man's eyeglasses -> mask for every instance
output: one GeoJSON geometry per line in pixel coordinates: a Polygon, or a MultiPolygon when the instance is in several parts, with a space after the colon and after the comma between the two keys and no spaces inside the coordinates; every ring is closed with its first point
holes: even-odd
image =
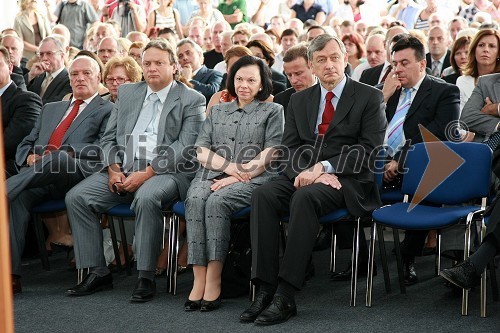
{"type": "Polygon", "coordinates": [[[118,77],[118,78],[107,77],[105,80],[106,84],[113,84],[113,82],[116,82],[118,84],[122,84],[126,82],[127,82],[131,81],[127,78],[118,77]]]}
{"type": "Polygon", "coordinates": [[[43,56],[53,57],[55,54],[63,52],[61,51],[48,51],[46,52],[36,52],[36,55],[41,58],[45,57],[43,56]]]}

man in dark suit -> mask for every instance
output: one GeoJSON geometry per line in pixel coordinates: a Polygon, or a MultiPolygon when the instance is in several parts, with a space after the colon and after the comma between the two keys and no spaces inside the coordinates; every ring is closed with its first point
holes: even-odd
{"type": "Polygon", "coordinates": [[[373,173],[375,148],[382,145],[386,124],[383,108],[383,97],[380,91],[352,80],[345,75],[344,70],[347,60],[347,53],[344,44],[336,37],[324,34],[315,38],[308,47],[309,64],[320,83],[295,94],[290,98],[282,143],[285,163],[282,175],[276,180],[263,185],[254,191],[252,198],[251,229],[252,251],[252,279],[260,288],[254,302],[240,317],[241,321],[254,321],[258,324],[274,324],[286,321],[297,312],[293,293],[303,286],[306,269],[319,228],[319,217],[341,207],[346,207],[355,216],[366,216],[381,204],[373,173]],[[279,268],[279,223],[282,216],[289,216],[288,236],[282,262],[279,268]],[[355,154],[358,158],[349,158],[355,154]]]}
{"type": "Polygon", "coordinates": [[[71,84],[73,88],[73,100],[53,103],[44,106],[34,128],[18,147],[16,155],[16,164],[24,166],[18,174],[8,179],[6,184],[10,209],[10,232],[12,259],[12,268],[14,291],[20,292],[21,256],[25,242],[25,232],[30,219],[30,210],[33,206],[49,199],[64,198],[65,193],[79,181],[102,168],[102,164],[99,160],[100,153],[99,142],[104,130],[110,113],[113,107],[112,103],[103,100],[98,94],[98,89],[101,76],[98,63],[92,58],[82,56],[73,61],[70,67],[70,71],[72,75],[71,84]]]}
{"type": "Polygon", "coordinates": [[[205,99],[201,94],[177,81],[177,57],[169,43],[161,39],[150,41],[146,46],[142,56],[145,82],[123,85],[119,87],[117,106],[111,114],[102,142],[105,170],[88,178],[71,190],[66,196],[67,211],[74,239],[76,265],[78,269],[89,268],[89,274],[82,282],[66,291],[66,296],[82,296],[113,287],[112,276],[104,258],[101,226],[97,214],[104,213],[119,203],[129,203],[135,214],[135,226],[138,279],[130,300],[132,302],[146,302],[152,300],[156,292],[154,277],[157,259],[161,252],[163,228],[163,205],[170,204],[177,199],[184,199],[192,178],[184,166],[188,161],[188,149],[193,146],[205,116],[205,99]]]}
{"type": "MultiPolygon", "coordinates": [[[[460,95],[457,87],[427,74],[424,46],[417,38],[406,35],[398,35],[399,39],[392,47],[392,60],[393,70],[386,79],[383,87],[384,101],[386,101],[386,113],[388,125],[385,141],[388,147],[389,161],[385,166],[384,179],[385,184],[394,184],[399,182],[406,152],[409,146],[423,141],[420,131],[419,125],[423,126],[441,140],[449,140],[454,139],[447,136],[447,128],[458,120],[460,95]]],[[[410,285],[418,282],[414,263],[416,255],[421,253],[428,231],[407,231],[402,251],[405,265],[405,284],[410,285]]]]}
{"type": "Polygon", "coordinates": [[[277,103],[283,106],[286,114],[287,109],[290,98],[295,92],[301,91],[310,87],[316,83],[316,79],[313,74],[308,62],[307,55],[307,46],[302,44],[291,47],[286,53],[283,59],[283,63],[284,71],[288,78],[292,86],[284,91],[275,96],[273,102],[277,103]]]}
{"type": "Polygon", "coordinates": [[[451,66],[450,61],[450,52],[449,47],[451,43],[451,40],[449,36],[448,30],[440,26],[434,26],[429,30],[428,35],[428,43],[429,53],[426,54],[427,68],[431,69],[431,75],[436,77],[440,77],[444,69],[451,66]]]}
{"type": "Polygon", "coordinates": [[[17,168],[15,164],[15,156],[17,147],[24,137],[28,135],[32,130],[39,115],[42,106],[40,97],[33,93],[25,91],[19,88],[11,80],[9,75],[12,68],[8,52],[4,47],[0,47],[0,96],[4,138],[4,152],[6,167],[6,176],[7,178],[17,173],[17,168]]]}
{"type": "Polygon", "coordinates": [[[33,64],[31,70],[25,77],[28,83],[27,86],[28,90],[38,94],[42,99],[43,104],[50,102],[61,101],[63,97],[72,92],[68,72],[64,66],[65,49],[61,41],[57,38],[53,36],[48,36],[41,41],[38,53],[41,60],[33,64]]]}
{"type": "Polygon", "coordinates": [[[10,57],[10,61],[12,65],[11,75],[11,80],[20,88],[25,91],[27,90],[26,84],[24,80],[24,75],[29,72],[25,67],[21,67],[21,61],[24,47],[23,42],[18,36],[12,35],[4,35],[1,41],[1,45],[6,48],[9,53],[10,57]]]}
{"type": "Polygon", "coordinates": [[[192,84],[194,89],[198,91],[204,95],[207,103],[215,92],[219,91],[222,79],[222,73],[208,68],[203,63],[203,51],[200,46],[193,41],[187,38],[180,41],[177,45],[177,55],[182,68],[181,70],[183,77],[187,79],[192,84]]]}

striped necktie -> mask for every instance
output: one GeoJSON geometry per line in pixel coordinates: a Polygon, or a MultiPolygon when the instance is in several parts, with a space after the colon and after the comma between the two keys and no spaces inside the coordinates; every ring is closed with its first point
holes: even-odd
{"type": "Polygon", "coordinates": [[[404,97],[397,109],[395,113],[388,126],[387,133],[387,144],[389,148],[389,155],[394,156],[401,148],[405,142],[405,138],[403,128],[405,118],[411,105],[411,93],[415,88],[403,88],[404,97]]]}

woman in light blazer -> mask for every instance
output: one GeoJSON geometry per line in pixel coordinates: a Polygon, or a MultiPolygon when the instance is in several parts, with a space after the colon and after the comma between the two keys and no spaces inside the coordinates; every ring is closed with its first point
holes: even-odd
{"type": "Polygon", "coordinates": [[[51,28],[48,19],[43,15],[37,11],[37,0],[20,0],[20,6],[21,10],[15,19],[14,24],[14,28],[19,36],[24,41],[24,49],[23,56],[29,60],[37,53],[40,41],[50,34],[51,28]]]}

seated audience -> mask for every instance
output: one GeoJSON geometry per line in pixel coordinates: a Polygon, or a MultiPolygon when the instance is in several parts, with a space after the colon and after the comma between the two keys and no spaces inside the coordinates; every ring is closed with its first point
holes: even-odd
{"type": "Polygon", "coordinates": [[[447,82],[452,84],[456,84],[457,78],[462,75],[462,71],[466,66],[468,61],[469,47],[472,40],[472,36],[464,36],[455,40],[452,47],[450,55],[450,62],[451,66],[443,71],[443,79],[447,82]]]}

